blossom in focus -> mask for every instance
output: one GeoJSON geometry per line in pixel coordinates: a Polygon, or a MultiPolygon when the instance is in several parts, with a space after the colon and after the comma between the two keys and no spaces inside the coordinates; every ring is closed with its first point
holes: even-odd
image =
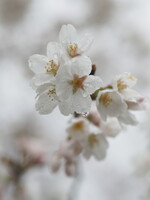
{"type": "Polygon", "coordinates": [[[65,58],[68,59],[73,58],[77,56],[81,56],[90,46],[93,40],[93,38],[88,34],[83,35],[81,38],[78,35],[76,30],[74,26],[70,24],[66,25],[63,25],[60,31],[59,35],[59,39],[63,49],[64,49],[65,58]]]}
{"type": "Polygon", "coordinates": [[[67,102],[65,101],[61,102],[56,94],[56,90],[55,81],[52,81],[54,82],[44,84],[38,87],[36,91],[37,93],[37,101],[35,105],[37,111],[41,114],[48,114],[52,112],[55,108],[58,105],[60,112],[64,115],[68,115],[71,113],[68,113],[66,108],[67,106],[67,102]]]}
{"type": "Polygon", "coordinates": [[[92,75],[89,75],[91,71],[91,61],[89,58],[85,57],[81,57],[65,64],[62,68],[60,68],[56,76],[56,83],[57,81],[56,88],[56,94],[59,96],[60,100],[67,100],[68,106],[67,108],[69,113],[71,113],[78,112],[76,113],[88,112],[90,111],[92,100],[90,96],[93,93],[102,85],[102,82],[100,78],[92,75]]]}
{"type": "Polygon", "coordinates": [[[61,56],[62,52],[61,48],[59,44],[55,42],[50,42],[47,46],[47,56],[41,55],[36,54],[31,56],[29,59],[29,67],[35,74],[35,75],[32,80],[32,84],[33,88],[36,88],[41,85],[47,83],[49,83],[57,73],[57,71],[59,68],[61,60],[61,56]]]}
{"type": "Polygon", "coordinates": [[[101,79],[91,75],[90,77],[89,75],[92,69],[92,64],[90,58],[84,55],[80,55],[88,48],[92,41],[91,37],[84,37],[80,40],[77,36],[76,29],[71,25],[64,25],[61,29],[59,34],[60,40],[60,44],[56,42],[50,42],[47,47],[47,56],[40,55],[36,54],[30,57],[29,62],[29,67],[35,74],[32,80],[31,85],[37,94],[36,110],[41,114],[48,114],[52,112],[54,108],[58,105],[60,110],[63,115],[67,115],[71,114],[75,112],[79,113],[86,112],[90,111],[92,101],[90,95],[96,91],[101,85],[101,79]],[[73,59],[66,59],[66,52],[71,58],[73,59]]]}
{"type": "Polygon", "coordinates": [[[94,157],[98,160],[104,159],[106,155],[108,147],[107,137],[115,137],[121,130],[124,124],[133,125],[137,124],[135,116],[132,112],[134,110],[142,110],[144,99],[139,93],[131,88],[136,84],[137,80],[135,77],[127,73],[117,76],[111,84],[104,86],[101,79],[95,75],[96,65],[92,64],[91,59],[84,54],[91,44],[93,39],[87,34],[80,38],[77,34],[77,32],[73,25],[67,24],[69,25],[63,25],[59,34],[59,43],[55,42],[50,42],[47,47],[47,56],[37,55],[37,54],[30,57],[29,62],[29,67],[35,74],[32,81],[32,86],[37,94],[36,110],[41,114],[49,114],[58,106],[62,114],[65,115],[73,114],[74,119],[71,122],[66,130],[67,134],[66,139],[61,144],[59,148],[52,157],[51,167],[54,172],[58,171],[63,166],[66,172],[66,174],[70,176],[75,175],[77,162],[79,156],[82,155],[87,159],[94,157]],[[96,108],[95,113],[90,111],[94,108],[96,108]],[[96,107],[94,101],[96,98],[96,107]]]}

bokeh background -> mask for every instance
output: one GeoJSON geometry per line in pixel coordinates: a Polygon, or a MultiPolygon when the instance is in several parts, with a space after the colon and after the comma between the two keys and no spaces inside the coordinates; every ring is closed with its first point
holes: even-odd
{"type": "Polygon", "coordinates": [[[58,41],[59,30],[63,24],[73,24],[81,34],[87,32],[94,36],[94,41],[91,48],[87,53],[91,58],[93,63],[97,65],[97,73],[107,85],[115,76],[124,72],[130,72],[138,78],[138,82],[136,89],[143,95],[149,98],[150,94],[150,0],[144,0],[42,0],[0,0],[0,156],[1,160],[0,165],[0,200],[83,200],[87,199],[100,200],[150,200],[150,134],[150,108],[145,112],[136,112],[136,116],[141,123],[135,127],[128,127],[116,138],[109,140],[110,145],[106,159],[104,161],[98,162],[93,159],[86,161],[81,158],[81,176],[76,180],[66,176],[63,170],[54,175],[48,166],[44,165],[44,161],[51,158],[52,153],[58,148],[59,144],[65,137],[65,130],[69,117],[62,116],[56,108],[52,114],[45,116],[39,115],[35,110],[35,94],[29,84],[33,74],[29,69],[28,64],[28,57],[36,53],[41,54],[46,54],[46,46],[49,41],[58,41]],[[21,173],[22,167],[21,163],[23,159],[27,160],[29,168],[25,169],[21,173]],[[27,155],[35,159],[33,164],[26,155],[27,155]]]}

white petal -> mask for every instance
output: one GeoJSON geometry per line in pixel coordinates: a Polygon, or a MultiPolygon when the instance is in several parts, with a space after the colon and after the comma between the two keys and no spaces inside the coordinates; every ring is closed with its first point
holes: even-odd
{"type": "Polygon", "coordinates": [[[58,64],[59,59],[61,56],[61,50],[62,52],[61,48],[60,44],[59,44],[56,42],[50,42],[49,44],[48,42],[47,49],[47,55],[49,59],[49,60],[53,60],[57,63],[55,64],[58,64]]]}
{"type": "Polygon", "coordinates": [[[63,115],[67,116],[72,113],[71,108],[70,110],[70,106],[69,106],[67,101],[62,101],[64,102],[59,102],[59,107],[60,111],[63,115]]]}
{"type": "Polygon", "coordinates": [[[33,78],[31,82],[31,86],[35,86],[33,88],[35,87],[36,88],[40,86],[41,85],[48,83],[53,82],[54,78],[51,74],[36,74],[33,78]]]}
{"type": "Polygon", "coordinates": [[[84,34],[81,39],[80,41],[79,39],[78,47],[80,52],[82,53],[86,51],[91,45],[93,41],[93,37],[92,37],[88,34],[84,34]]]}
{"type": "Polygon", "coordinates": [[[138,98],[136,102],[130,101],[126,101],[127,105],[128,105],[128,109],[133,110],[145,110],[146,108],[146,102],[145,98],[139,98],[139,100],[138,98]]]}
{"type": "Polygon", "coordinates": [[[96,159],[100,160],[104,159],[106,155],[106,151],[108,147],[108,143],[106,139],[103,135],[99,134],[97,135],[99,142],[95,147],[94,146],[93,153],[96,159]]]}
{"type": "Polygon", "coordinates": [[[101,124],[101,128],[103,132],[103,136],[104,135],[108,137],[116,137],[122,129],[121,128],[120,123],[119,123],[117,118],[111,118],[113,117],[109,118],[108,117],[107,122],[103,122],[102,120],[101,124]]]}
{"type": "Polygon", "coordinates": [[[91,69],[91,62],[89,58],[85,57],[81,57],[79,60],[79,58],[69,62],[65,65],[60,68],[57,73],[56,78],[56,94],[59,96],[60,100],[64,100],[67,99],[73,95],[73,88],[71,84],[71,80],[72,82],[74,78],[74,75],[78,75],[79,77],[86,76],[90,73],[91,69]]]}
{"type": "Polygon", "coordinates": [[[52,112],[53,110],[57,105],[57,101],[54,97],[53,95],[49,95],[48,93],[43,93],[45,94],[40,95],[37,101],[35,107],[36,105],[36,110],[41,114],[48,114],[52,112]]]}
{"type": "Polygon", "coordinates": [[[68,99],[72,94],[73,96],[73,91],[72,86],[69,82],[65,81],[67,82],[63,81],[59,81],[61,82],[57,82],[56,87],[56,92],[57,96],[61,99],[59,100],[64,100],[68,99]]]}
{"type": "Polygon", "coordinates": [[[119,117],[120,118],[118,118],[120,122],[130,125],[137,125],[138,123],[137,119],[135,117],[131,112],[127,111],[126,113],[122,113],[121,117],[120,115],[119,117]]]}
{"type": "Polygon", "coordinates": [[[125,113],[127,109],[127,105],[126,104],[123,100],[120,94],[117,92],[113,90],[104,90],[106,91],[99,92],[97,99],[97,107],[100,114],[103,120],[106,120],[106,116],[116,117],[120,116],[121,113],[125,113]],[[103,95],[104,94],[108,94],[109,98],[110,96],[110,101],[107,103],[108,102],[103,102],[107,104],[103,104],[104,103],[100,101],[101,95],[103,95]]]}
{"type": "Polygon", "coordinates": [[[78,91],[73,95],[71,97],[70,102],[72,110],[72,112],[82,113],[83,112],[89,112],[91,108],[92,101],[90,96],[83,97],[80,91],[78,91]]]}
{"type": "Polygon", "coordinates": [[[112,84],[115,89],[118,84],[118,82],[119,82],[125,86],[127,87],[124,88],[117,88],[121,90],[121,91],[126,89],[129,88],[133,87],[137,82],[137,78],[133,76],[129,73],[125,72],[125,73],[116,77],[112,84]]]}
{"type": "Polygon", "coordinates": [[[92,63],[90,59],[91,58],[89,58],[86,56],[79,56],[75,58],[72,62],[71,64],[70,62],[70,66],[72,74],[75,75],[75,74],[80,76],[80,77],[85,75],[89,75],[91,71],[92,67],[92,63]]]}
{"type": "Polygon", "coordinates": [[[48,62],[48,58],[46,56],[35,54],[36,55],[32,55],[29,59],[29,68],[35,73],[44,73],[45,71],[45,66],[46,66],[48,62]]]}
{"type": "Polygon", "coordinates": [[[70,61],[64,64],[65,65],[60,66],[57,72],[56,77],[57,82],[61,82],[60,81],[64,82],[65,79],[67,81],[72,80],[73,76],[73,74],[71,72],[71,67],[70,67],[72,64],[72,62],[70,61]]]}
{"type": "Polygon", "coordinates": [[[83,155],[87,160],[91,157],[92,153],[91,149],[89,148],[85,148],[83,151],[83,155]]]}
{"type": "Polygon", "coordinates": [[[84,82],[84,94],[82,95],[86,96],[89,95],[93,93],[102,86],[102,81],[99,77],[91,75],[89,76],[88,76],[84,82]]]}
{"type": "Polygon", "coordinates": [[[73,119],[71,123],[67,129],[66,130],[66,131],[68,134],[73,140],[77,140],[81,142],[85,140],[85,139],[88,135],[89,131],[89,122],[88,120],[81,117],[73,119]]]}
{"type": "Polygon", "coordinates": [[[138,98],[139,99],[143,97],[139,94],[139,93],[132,89],[128,88],[128,89],[121,91],[121,95],[123,96],[124,100],[129,101],[136,102],[138,98]]]}
{"type": "Polygon", "coordinates": [[[59,35],[59,39],[61,43],[71,42],[76,40],[77,36],[77,34],[76,30],[74,26],[70,24],[66,25],[63,25],[60,31],[59,35]]]}
{"type": "Polygon", "coordinates": [[[72,86],[70,81],[74,80],[73,79],[73,76],[70,71],[71,70],[69,65],[65,65],[61,67],[58,71],[56,77],[56,93],[60,98],[60,100],[64,100],[69,98],[73,93],[73,91],[72,86]]]}
{"type": "Polygon", "coordinates": [[[88,141],[89,140],[87,140],[83,150],[83,154],[86,159],[88,159],[93,155],[96,159],[100,160],[104,159],[106,155],[106,151],[108,147],[108,143],[105,137],[101,134],[96,134],[98,135],[94,135],[98,138],[96,139],[99,141],[91,146],[88,141]]]}
{"type": "Polygon", "coordinates": [[[55,85],[54,85],[50,83],[45,83],[47,84],[44,84],[40,86],[36,89],[36,93],[39,95],[45,92],[45,91],[52,90],[55,88],[55,85]]]}

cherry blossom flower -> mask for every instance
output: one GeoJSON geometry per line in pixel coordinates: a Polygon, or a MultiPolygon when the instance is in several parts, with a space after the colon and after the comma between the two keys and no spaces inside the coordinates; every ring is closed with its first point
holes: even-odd
{"type": "Polygon", "coordinates": [[[85,141],[84,147],[83,150],[83,154],[86,159],[88,159],[92,156],[94,156],[97,160],[101,160],[105,158],[106,154],[106,151],[108,147],[108,143],[106,139],[102,134],[98,134],[90,133],[85,141]]]}
{"type": "Polygon", "coordinates": [[[35,73],[35,77],[34,75],[31,85],[32,83],[33,88],[36,88],[41,85],[45,83],[49,83],[53,77],[57,74],[57,71],[60,65],[61,60],[61,56],[62,52],[61,48],[59,44],[55,42],[50,42],[47,46],[47,56],[41,55],[36,54],[31,56],[29,59],[29,66],[31,70],[35,73]]]}
{"type": "Polygon", "coordinates": [[[106,120],[108,121],[101,121],[101,123],[100,127],[104,135],[104,136],[111,137],[115,137],[120,133],[122,129],[119,122],[118,122],[117,118],[113,117],[110,117],[106,120]]]}
{"type": "Polygon", "coordinates": [[[67,138],[67,140],[62,142],[60,146],[58,151],[57,151],[53,154],[52,159],[50,163],[51,168],[53,172],[57,172],[61,167],[62,166],[64,166],[66,174],[69,176],[74,176],[75,174],[77,161],[77,157],[81,152],[81,148],[78,142],[69,140],[67,138]]]}
{"type": "Polygon", "coordinates": [[[126,124],[135,125],[137,124],[137,121],[134,115],[130,112],[129,112],[127,103],[126,102],[123,98],[121,94],[117,91],[113,89],[108,89],[106,90],[100,91],[97,98],[97,108],[102,118],[102,119],[106,121],[108,117],[116,117],[119,121],[122,125],[122,123],[126,124]]]}
{"type": "Polygon", "coordinates": [[[63,25],[60,31],[59,35],[59,39],[62,46],[64,50],[67,59],[82,55],[90,46],[93,40],[93,38],[88,34],[83,35],[81,38],[77,35],[77,32],[74,26],[70,24],[66,25],[63,25]]]}
{"type": "Polygon", "coordinates": [[[74,120],[73,121],[70,126],[66,129],[66,131],[68,134],[69,139],[75,140],[79,140],[81,143],[87,135],[89,131],[89,121],[84,118],[78,118],[74,120]]]}
{"type": "Polygon", "coordinates": [[[38,99],[35,106],[36,106],[36,110],[41,114],[48,114],[52,112],[54,108],[58,105],[58,99],[56,93],[55,85],[51,84],[45,84],[41,86],[37,89],[41,90],[41,94],[38,95],[38,99]],[[42,87],[44,91],[43,92],[42,91],[42,87]],[[44,86],[46,89],[44,90],[44,86]]]}
{"type": "Polygon", "coordinates": [[[41,114],[49,114],[58,106],[62,114],[65,115],[73,114],[74,119],[71,122],[66,130],[67,134],[66,138],[52,157],[51,167],[54,172],[58,171],[63,165],[67,175],[71,176],[75,175],[77,162],[79,156],[82,155],[87,159],[93,156],[98,160],[101,160],[105,158],[108,146],[107,137],[115,137],[120,132],[122,127],[126,124],[131,125],[137,124],[135,116],[132,112],[134,110],[141,110],[144,108],[143,104],[145,100],[141,95],[132,88],[136,83],[137,79],[129,73],[125,73],[116,77],[110,85],[104,87],[101,79],[95,75],[96,65],[92,64],[91,59],[84,54],[91,44],[93,39],[89,35],[85,34],[83,37],[79,37],[76,30],[73,25],[67,24],[69,25],[63,25],[59,34],[59,43],[55,42],[50,42],[47,47],[47,56],[40,55],[36,54],[30,57],[29,62],[29,67],[35,74],[31,83],[33,88],[37,94],[36,110],[41,114]],[[94,106],[95,112],[90,112],[94,106]],[[95,107],[94,100],[96,100],[96,105],[95,107]]]}
{"type": "Polygon", "coordinates": [[[76,141],[77,142],[79,143],[81,148],[81,152],[82,152],[84,157],[88,159],[92,156],[93,156],[97,159],[100,160],[104,158],[106,154],[106,150],[108,147],[108,143],[104,135],[103,134],[101,129],[97,127],[92,124],[85,118],[80,118],[78,119],[73,121],[71,125],[67,128],[67,132],[69,135],[69,140],[73,142],[73,143],[77,145],[76,141]]]}
{"type": "Polygon", "coordinates": [[[123,114],[126,113],[127,109],[127,105],[122,98],[120,94],[116,91],[107,89],[108,90],[100,91],[97,98],[97,108],[103,120],[106,120],[108,116],[109,117],[118,117],[123,114]]]}
{"type": "Polygon", "coordinates": [[[128,109],[133,110],[140,110],[144,109],[144,104],[145,98],[136,91],[132,89],[131,89],[137,82],[137,78],[133,76],[129,73],[125,73],[121,75],[116,77],[112,84],[114,89],[118,91],[122,96],[123,98],[126,102],[128,106],[128,109]]]}
{"type": "Polygon", "coordinates": [[[36,91],[37,93],[37,101],[35,105],[37,111],[41,114],[48,114],[52,112],[57,105],[58,105],[60,110],[63,115],[67,115],[70,113],[68,113],[66,108],[67,106],[67,102],[65,101],[61,102],[56,94],[56,90],[55,83],[53,80],[53,82],[44,84],[38,87],[36,91]]]}
{"type": "Polygon", "coordinates": [[[102,85],[102,82],[100,78],[92,75],[89,75],[91,70],[91,62],[89,58],[85,57],[81,57],[81,58],[73,60],[74,61],[69,62],[66,64],[61,68],[59,70],[56,76],[56,83],[57,81],[56,88],[56,93],[62,101],[63,100],[69,100],[67,101],[68,105],[68,108],[67,108],[70,113],[76,112],[78,113],[87,112],[90,110],[92,101],[90,95],[102,85]]]}

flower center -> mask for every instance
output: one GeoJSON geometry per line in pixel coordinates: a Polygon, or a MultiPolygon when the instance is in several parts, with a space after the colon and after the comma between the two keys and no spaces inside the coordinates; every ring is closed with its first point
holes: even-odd
{"type": "Polygon", "coordinates": [[[99,101],[106,107],[112,102],[112,98],[110,96],[108,92],[105,93],[100,96],[100,97],[99,101]]]}
{"type": "Polygon", "coordinates": [[[117,82],[118,91],[119,90],[123,90],[128,88],[128,85],[126,84],[125,83],[123,80],[119,79],[117,82]]]}
{"type": "Polygon", "coordinates": [[[76,75],[74,75],[74,79],[72,80],[73,92],[74,94],[78,89],[82,88],[80,89],[84,89],[83,87],[84,85],[83,84],[84,80],[88,77],[87,76],[79,77],[76,75]]]}
{"type": "Polygon", "coordinates": [[[72,127],[75,131],[78,131],[83,130],[84,126],[84,122],[83,121],[79,121],[79,122],[74,123],[72,127]]]}
{"type": "Polygon", "coordinates": [[[71,57],[75,57],[79,55],[78,50],[78,45],[75,43],[70,43],[68,46],[68,52],[71,57]]]}
{"type": "Polygon", "coordinates": [[[88,138],[88,142],[91,147],[95,146],[94,145],[99,143],[99,141],[96,135],[94,134],[90,134],[88,138]]]}
{"type": "Polygon", "coordinates": [[[59,65],[58,65],[53,61],[55,60],[50,60],[48,64],[47,62],[47,66],[45,67],[46,71],[46,73],[50,73],[54,75],[55,76],[59,67],[59,65]]]}
{"type": "Polygon", "coordinates": [[[50,90],[49,90],[47,94],[50,96],[53,94],[56,94],[56,89],[52,89],[50,90]]]}
{"type": "Polygon", "coordinates": [[[129,74],[128,79],[135,81],[133,80],[137,80],[135,79],[137,78],[131,75],[130,76],[129,74]]]}

